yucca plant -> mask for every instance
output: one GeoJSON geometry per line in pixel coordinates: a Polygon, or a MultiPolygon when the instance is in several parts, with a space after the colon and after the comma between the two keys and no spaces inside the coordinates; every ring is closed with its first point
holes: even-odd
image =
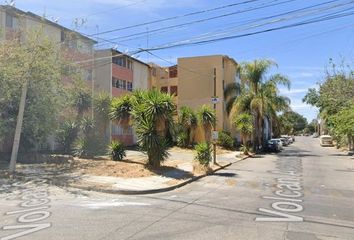
{"type": "Polygon", "coordinates": [[[110,155],[111,159],[115,161],[119,161],[123,160],[123,159],[126,155],[125,148],[123,144],[121,142],[117,141],[113,141],[109,144],[108,149],[108,154],[110,155]]]}
{"type": "Polygon", "coordinates": [[[212,157],[211,148],[209,143],[205,142],[201,142],[203,143],[200,143],[195,146],[196,154],[194,158],[199,164],[205,167],[209,166],[210,161],[211,163],[212,157]]]}
{"type": "Polygon", "coordinates": [[[188,141],[189,143],[188,138],[188,134],[184,131],[182,131],[177,134],[177,146],[181,148],[187,148],[189,146],[188,141]]]}
{"type": "Polygon", "coordinates": [[[189,107],[185,106],[182,106],[179,110],[178,123],[180,126],[181,132],[182,130],[185,134],[182,136],[186,136],[186,143],[181,145],[185,145],[185,147],[188,147],[193,139],[194,138],[193,134],[198,125],[198,121],[196,113],[189,107]]]}
{"type": "Polygon", "coordinates": [[[61,145],[64,153],[70,153],[72,146],[76,138],[77,138],[78,132],[79,127],[76,121],[66,120],[66,121],[62,123],[57,131],[56,138],[57,142],[61,145]]]}
{"type": "Polygon", "coordinates": [[[200,124],[203,126],[205,136],[205,140],[208,142],[210,142],[211,138],[211,132],[213,125],[216,121],[216,116],[215,111],[210,108],[210,107],[206,105],[202,105],[200,109],[197,111],[199,123],[200,124]]]}
{"type": "Polygon", "coordinates": [[[111,120],[115,120],[119,122],[123,127],[128,127],[131,115],[131,112],[133,108],[132,96],[128,95],[126,95],[118,98],[114,98],[111,103],[111,107],[109,112],[109,116],[111,120]]]}

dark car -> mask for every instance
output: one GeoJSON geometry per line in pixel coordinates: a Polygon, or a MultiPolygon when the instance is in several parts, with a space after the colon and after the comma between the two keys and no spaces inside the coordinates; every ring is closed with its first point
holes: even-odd
{"type": "Polygon", "coordinates": [[[267,151],[270,152],[279,152],[281,151],[281,147],[279,145],[278,141],[273,139],[271,140],[269,140],[267,144],[267,151]]]}

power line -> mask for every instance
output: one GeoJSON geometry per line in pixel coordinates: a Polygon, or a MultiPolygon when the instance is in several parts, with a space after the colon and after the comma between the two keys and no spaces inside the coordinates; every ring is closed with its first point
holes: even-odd
{"type": "Polygon", "coordinates": [[[224,37],[213,39],[194,42],[174,44],[159,46],[153,48],[145,49],[140,50],[142,51],[153,51],[167,49],[184,46],[195,45],[205,44],[210,43],[227,40],[239,38],[256,35],[263,33],[271,32],[279,30],[291,28],[310,24],[336,19],[345,17],[350,16],[354,14],[354,12],[350,12],[348,13],[340,14],[329,17],[317,19],[309,21],[300,22],[283,26],[271,28],[254,32],[236,35],[224,37]]]}
{"type": "Polygon", "coordinates": [[[240,5],[246,4],[259,1],[261,0],[248,0],[239,3],[235,3],[221,6],[209,9],[203,10],[185,14],[161,19],[148,22],[141,23],[119,28],[114,29],[100,32],[101,33],[97,33],[88,35],[86,36],[93,36],[105,34],[119,31],[148,25],[158,23],[164,22],[177,19],[180,18],[187,17],[191,16],[205,13],[218,10],[240,5]]]}
{"type": "MultiPolygon", "coordinates": [[[[148,33],[150,34],[164,30],[186,26],[189,26],[195,24],[209,21],[213,20],[227,17],[232,16],[238,14],[249,12],[257,10],[284,4],[287,3],[292,2],[298,0],[287,0],[277,3],[276,3],[264,5],[264,3],[260,5],[262,6],[256,7],[254,7],[243,10],[240,10],[233,12],[212,17],[197,20],[185,23],[174,25],[168,26],[147,31],[139,32],[140,33],[135,33],[123,36],[109,39],[109,40],[113,40],[122,39],[134,36],[145,35],[148,33]]],[[[279,0],[274,0],[270,2],[276,2],[279,0]]]]}
{"type": "MultiPolygon", "coordinates": [[[[332,0],[327,2],[313,5],[307,7],[301,8],[283,13],[265,17],[252,20],[244,21],[244,22],[248,24],[242,24],[246,26],[247,26],[251,23],[255,23],[259,21],[270,19],[275,18],[273,17],[278,17],[286,15],[293,13],[299,12],[323,5],[329,4],[330,3],[337,2],[337,0],[332,0]]],[[[141,37],[137,37],[135,38],[130,38],[119,41],[119,43],[129,41],[127,40],[132,40],[140,38],[141,37]]],[[[121,39],[126,37],[128,36],[123,36],[118,38],[109,39],[109,41],[113,41],[115,39],[121,39]]],[[[330,8],[339,6],[343,6],[343,3],[342,5],[330,6],[330,8]]],[[[139,33],[137,34],[127,35],[129,36],[138,35],[139,35],[139,33]]],[[[169,28],[174,26],[172,26],[164,28],[165,29],[171,29],[169,28]]],[[[238,28],[243,25],[237,25],[238,28]]],[[[104,44],[100,44],[99,46],[106,45],[104,44]]],[[[322,9],[318,10],[315,11],[322,11],[322,9]]],[[[207,33],[203,34],[205,35],[209,34],[207,33]]]]}

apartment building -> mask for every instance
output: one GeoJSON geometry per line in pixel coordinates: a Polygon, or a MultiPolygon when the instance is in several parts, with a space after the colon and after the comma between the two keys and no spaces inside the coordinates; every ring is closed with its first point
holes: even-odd
{"type": "MultiPolygon", "coordinates": [[[[11,6],[5,5],[0,5],[0,41],[10,40],[22,42],[25,42],[28,36],[27,34],[32,30],[41,30],[43,34],[55,43],[57,43],[65,57],[69,60],[76,62],[82,71],[83,76],[82,77],[85,81],[88,87],[93,90],[93,86],[94,66],[93,62],[95,41],[77,32],[64,27],[55,22],[49,20],[30,12],[26,12],[11,6]]],[[[0,144],[0,149],[7,151],[9,150],[12,144],[12,139],[7,143],[0,144]]],[[[54,137],[49,140],[51,150],[55,149],[54,137]]],[[[69,84],[73,79],[62,78],[64,83],[69,84]]]]}
{"type": "MultiPolygon", "coordinates": [[[[150,69],[149,65],[139,60],[113,49],[105,49],[101,50],[97,50],[95,54],[95,91],[107,92],[112,97],[120,97],[130,93],[135,89],[141,89],[145,90],[150,88],[150,69]]],[[[137,142],[133,129],[131,127],[125,128],[121,126],[116,122],[111,122],[106,135],[107,140],[118,140],[127,145],[131,145],[137,142]]]]}
{"type": "MultiPolygon", "coordinates": [[[[31,12],[26,12],[11,6],[4,5],[0,5],[0,41],[16,39],[20,41],[26,41],[26,35],[28,31],[41,29],[44,35],[59,45],[61,49],[67,58],[73,61],[80,62],[86,62],[81,64],[80,63],[83,73],[83,78],[88,81],[88,84],[91,88],[92,84],[91,85],[94,70],[93,65],[94,49],[95,41],[77,32],[71,30],[62,26],[57,23],[37,15],[31,12]]],[[[70,81],[70,79],[62,79],[65,81],[70,81]]]]}
{"type": "MultiPolygon", "coordinates": [[[[238,64],[234,59],[224,55],[212,55],[210,56],[202,56],[178,58],[177,65],[165,68],[164,69],[164,74],[160,74],[159,78],[153,81],[152,82],[152,86],[163,92],[166,92],[175,95],[178,108],[182,106],[188,106],[194,109],[196,109],[203,105],[208,105],[213,109],[213,105],[211,101],[212,96],[214,96],[214,68],[215,70],[215,86],[216,96],[220,101],[216,104],[217,128],[218,132],[223,130],[231,132],[236,136],[236,132],[232,130],[229,118],[226,112],[226,104],[224,98],[224,90],[226,85],[239,80],[237,68],[238,64]]],[[[161,72],[161,68],[151,65],[151,67],[157,69],[153,71],[161,72]]]]}

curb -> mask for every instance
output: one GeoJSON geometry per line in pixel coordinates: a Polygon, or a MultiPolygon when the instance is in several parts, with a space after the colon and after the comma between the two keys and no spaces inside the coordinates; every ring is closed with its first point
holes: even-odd
{"type": "Polygon", "coordinates": [[[171,191],[184,186],[198,180],[207,176],[212,175],[216,172],[232,165],[245,160],[251,156],[246,156],[242,158],[233,162],[231,162],[214,170],[213,171],[213,172],[194,177],[191,178],[181,183],[168,187],[156,189],[142,190],[119,190],[99,188],[70,185],[60,184],[54,183],[54,185],[61,186],[70,187],[83,190],[99,192],[111,194],[133,195],[142,195],[160,193],[171,191]]]}

